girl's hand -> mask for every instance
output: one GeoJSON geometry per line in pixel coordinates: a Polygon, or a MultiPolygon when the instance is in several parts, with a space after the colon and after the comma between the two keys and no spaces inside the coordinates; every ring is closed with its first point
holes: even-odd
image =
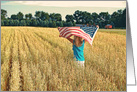
{"type": "Polygon", "coordinates": [[[98,27],[100,26],[96,25],[97,28],[100,28],[98,27]]]}
{"type": "Polygon", "coordinates": [[[58,27],[58,31],[60,28],[61,27],[58,27]]]}

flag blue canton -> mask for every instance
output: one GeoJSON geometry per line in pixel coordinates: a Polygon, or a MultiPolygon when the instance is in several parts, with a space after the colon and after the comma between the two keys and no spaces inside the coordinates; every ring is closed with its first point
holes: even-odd
{"type": "Polygon", "coordinates": [[[94,26],[90,27],[81,27],[79,28],[83,30],[83,31],[91,36],[91,38],[93,38],[98,28],[96,27],[92,27],[94,26]]]}

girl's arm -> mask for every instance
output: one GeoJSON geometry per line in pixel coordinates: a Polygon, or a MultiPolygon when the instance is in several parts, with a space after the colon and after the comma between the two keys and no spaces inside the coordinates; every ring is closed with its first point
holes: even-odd
{"type": "MultiPolygon", "coordinates": [[[[73,45],[73,39],[69,38],[65,38],[68,39],[73,45]]],[[[59,37],[62,37],[60,34],[59,37]]]]}
{"type": "Polygon", "coordinates": [[[69,38],[66,38],[72,43],[73,45],[73,39],[69,38]]]}

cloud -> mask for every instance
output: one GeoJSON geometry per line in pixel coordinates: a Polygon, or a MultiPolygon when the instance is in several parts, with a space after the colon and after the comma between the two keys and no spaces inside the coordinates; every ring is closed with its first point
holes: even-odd
{"type": "Polygon", "coordinates": [[[2,3],[2,5],[26,5],[41,6],[48,6],[63,7],[79,7],[77,6],[86,7],[126,7],[126,1],[12,1],[8,2],[2,3]]]}

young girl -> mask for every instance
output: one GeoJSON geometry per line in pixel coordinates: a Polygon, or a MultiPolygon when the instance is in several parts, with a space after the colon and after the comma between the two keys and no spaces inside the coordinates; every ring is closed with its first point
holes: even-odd
{"type": "MultiPolygon", "coordinates": [[[[74,36],[74,40],[70,38],[66,38],[73,44],[73,52],[74,56],[73,57],[76,61],[78,64],[79,65],[84,67],[84,61],[85,63],[84,54],[84,48],[85,40],[83,40],[83,38],[76,36],[74,36]]],[[[59,37],[62,37],[60,34],[59,37]]]]}
{"type": "MultiPolygon", "coordinates": [[[[85,59],[84,58],[84,45],[86,41],[86,40],[83,39],[83,38],[76,36],[74,36],[74,40],[70,38],[66,38],[73,44],[73,52],[74,56],[73,57],[76,61],[78,64],[79,65],[84,66],[85,59]]],[[[94,25],[98,28],[100,27],[98,25],[94,25]]],[[[60,34],[59,37],[62,37],[60,34]]],[[[89,27],[88,23],[87,26],[89,27]]]]}

